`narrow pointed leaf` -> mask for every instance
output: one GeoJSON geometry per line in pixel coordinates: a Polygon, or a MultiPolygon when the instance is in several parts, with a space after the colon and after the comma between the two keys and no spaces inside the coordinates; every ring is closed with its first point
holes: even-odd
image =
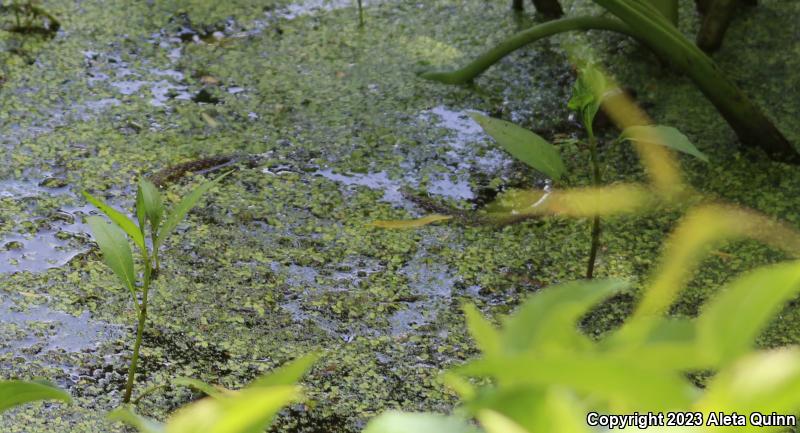
{"type": "Polygon", "coordinates": [[[157,251],[159,247],[165,239],[196,204],[202,196],[204,194],[216,185],[231,172],[227,172],[217,177],[216,179],[202,183],[180,201],[164,219],[164,223],[159,232],[153,249],[157,251]]]}
{"type": "Polygon", "coordinates": [[[255,380],[248,388],[253,387],[264,387],[286,385],[290,385],[298,382],[302,377],[313,365],[319,358],[319,354],[308,354],[286,364],[278,368],[274,371],[255,380]]]}
{"type": "Polygon", "coordinates": [[[698,320],[699,346],[708,356],[711,361],[725,363],[733,360],[750,351],[755,344],[755,340],[769,323],[777,315],[784,304],[800,292],[800,261],[761,268],[734,281],[715,299],[705,309],[698,320]]]}
{"type": "Polygon", "coordinates": [[[171,382],[176,385],[185,386],[201,392],[208,396],[216,398],[224,395],[226,390],[207,383],[197,379],[185,377],[178,377],[171,382]]]}
{"type": "Polygon", "coordinates": [[[469,114],[483,129],[489,135],[502,147],[516,158],[553,179],[558,179],[565,173],[565,167],[558,151],[552,144],[533,132],[509,122],[473,113],[469,114]]]}
{"type": "Polygon", "coordinates": [[[602,102],[603,97],[607,89],[608,84],[602,72],[597,68],[590,66],[584,66],[581,70],[573,88],[573,94],[568,104],[569,108],[579,112],[581,114],[584,125],[590,135],[594,135],[593,130],[593,122],[602,102]]]}
{"type": "Polygon", "coordinates": [[[484,354],[489,356],[499,354],[501,350],[501,338],[497,330],[480,312],[473,304],[467,304],[463,307],[466,318],[467,326],[473,338],[476,342],[478,347],[484,354]]]}
{"type": "Polygon", "coordinates": [[[109,420],[114,421],[122,422],[136,428],[141,433],[165,433],[164,425],[158,422],[135,413],[131,407],[121,407],[109,413],[107,417],[109,420]]]}
{"type": "MultiPolygon", "coordinates": [[[[137,192],[137,215],[142,211],[151,225],[151,230],[157,235],[163,214],[164,207],[160,193],[157,187],[151,182],[144,178],[139,181],[137,192]]],[[[140,224],[142,223],[142,216],[139,214],[140,224]]],[[[143,227],[141,232],[145,233],[143,227]]]]}
{"type": "Polygon", "coordinates": [[[708,157],[697,149],[684,134],[675,128],[667,126],[654,125],[648,126],[634,126],[626,128],[620,136],[620,139],[645,143],[656,144],[670,148],[677,151],[691,155],[705,162],[708,162],[708,157]]]}
{"type": "Polygon", "coordinates": [[[87,218],[95,240],[100,248],[104,262],[109,266],[135,298],[135,284],[136,280],[131,250],[125,235],[119,227],[105,221],[100,217],[96,216],[92,216],[87,218]]]}
{"type": "Polygon", "coordinates": [[[85,198],[107,216],[128,235],[141,250],[145,252],[145,246],[143,234],[141,230],[137,226],[129,217],[108,205],[101,200],[91,195],[87,191],[82,191],[85,198]]]}
{"type": "Polygon", "coordinates": [[[451,216],[437,214],[433,214],[421,218],[409,220],[378,220],[371,223],[372,226],[380,228],[393,229],[399,229],[418,228],[438,222],[445,221],[452,219],[451,216]]]}
{"type": "Polygon", "coordinates": [[[70,402],[71,398],[66,392],[52,385],[39,382],[31,382],[15,380],[9,380],[7,381],[0,381],[0,413],[12,407],[30,402],[42,400],[57,400],[65,402],[70,402]]]}
{"type": "Polygon", "coordinates": [[[284,406],[300,398],[300,391],[298,386],[276,386],[265,388],[247,388],[232,395],[219,398],[206,398],[191,404],[177,411],[168,421],[166,427],[166,433],[262,433],[269,424],[277,412],[284,406]]]}

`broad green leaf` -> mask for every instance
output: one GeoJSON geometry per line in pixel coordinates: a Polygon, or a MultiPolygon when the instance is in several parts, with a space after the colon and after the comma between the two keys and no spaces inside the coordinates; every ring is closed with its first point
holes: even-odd
{"type": "Polygon", "coordinates": [[[634,126],[626,128],[620,135],[620,139],[660,145],[670,148],[677,151],[691,155],[705,162],[708,162],[708,157],[697,149],[689,140],[685,135],[675,128],[667,126],[654,125],[648,126],[634,126]]]}
{"type": "Polygon", "coordinates": [[[134,267],[131,250],[125,235],[119,227],[105,221],[100,217],[96,216],[92,216],[87,218],[95,240],[99,245],[104,261],[118,277],[135,298],[135,287],[136,277],[134,271],[134,267]]]}
{"type": "Polygon", "coordinates": [[[205,398],[180,409],[170,417],[166,424],[166,433],[263,433],[264,429],[268,426],[276,413],[284,406],[300,398],[300,391],[298,386],[275,386],[264,388],[247,388],[232,395],[219,398],[205,398]]]}
{"type": "Polygon", "coordinates": [[[711,302],[698,319],[699,349],[706,353],[711,362],[724,364],[750,351],[754,345],[756,339],[785,303],[800,293],[800,262],[795,261],[761,268],[735,280],[719,295],[711,302]]]}
{"type": "Polygon", "coordinates": [[[132,407],[120,407],[109,413],[107,417],[109,420],[122,422],[135,428],[142,433],[164,433],[165,429],[163,424],[151,419],[142,416],[135,413],[132,407]]]}
{"type": "Polygon", "coordinates": [[[558,151],[552,144],[533,132],[506,121],[485,116],[475,113],[469,114],[483,129],[489,135],[502,147],[516,158],[533,168],[556,180],[562,177],[565,171],[565,167],[558,151]]]}
{"type": "Polygon", "coordinates": [[[213,180],[205,182],[196,187],[193,191],[183,198],[166,217],[153,246],[153,250],[157,251],[160,246],[168,235],[173,231],[178,224],[188,213],[195,205],[202,196],[204,194],[216,185],[231,172],[230,171],[219,176],[213,180]]]}
{"type": "Polygon", "coordinates": [[[492,410],[485,409],[478,412],[477,417],[479,421],[487,433],[532,433],[527,430],[512,420],[500,413],[492,410]]]}
{"type": "Polygon", "coordinates": [[[419,228],[433,223],[450,220],[453,217],[445,215],[433,214],[421,218],[410,220],[378,220],[371,223],[372,226],[380,228],[393,229],[419,228]]]}
{"type": "Polygon", "coordinates": [[[709,368],[710,364],[697,352],[697,334],[694,320],[684,319],[659,319],[646,331],[650,333],[641,344],[625,339],[625,335],[614,334],[600,342],[600,346],[608,352],[612,352],[618,356],[635,356],[643,363],[656,363],[679,371],[698,370],[709,368]]]}
{"type": "Polygon", "coordinates": [[[99,199],[94,197],[84,190],[83,194],[85,198],[107,216],[113,222],[128,234],[134,242],[142,251],[146,251],[144,240],[143,233],[130,218],[105,203],[99,199]]]}
{"type": "Polygon", "coordinates": [[[319,358],[319,354],[309,354],[298,358],[255,380],[249,387],[264,387],[296,384],[302,377],[313,365],[319,358]]]}
{"type": "Polygon", "coordinates": [[[464,420],[453,416],[449,416],[427,413],[405,413],[394,411],[388,411],[371,420],[363,432],[364,433],[479,433],[479,430],[474,427],[464,420]]]}
{"type": "Polygon", "coordinates": [[[6,381],[0,381],[0,413],[12,407],[30,402],[42,400],[59,400],[67,403],[71,401],[70,395],[55,386],[46,383],[15,380],[8,380],[6,381]]]}
{"type": "Polygon", "coordinates": [[[612,356],[601,353],[565,352],[532,353],[510,356],[479,359],[456,369],[458,373],[469,376],[494,377],[500,387],[529,385],[543,387],[563,387],[584,395],[590,395],[595,399],[613,402],[615,407],[625,408],[646,407],[655,411],[682,408],[687,406],[696,397],[697,391],[679,371],[673,371],[656,364],[642,364],[634,354],[628,357],[612,356]]]}
{"type": "Polygon", "coordinates": [[[151,182],[146,179],[142,178],[139,182],[137,190],[137,213],[142,233],[144,233],[143,220],[143,215],[150,223],[152,232],[157,236],[164,208],[161,196],[157,187],[151,182]]]}
{"type": "Polygon", "coordinates": [[[594,136],[593,127],[593,122],[602,102],[604,95],[608,88],[608,84],[604,75],[600,70],[590,65],[582,67],[579,71],[579,74],[573,88],[573,95],[568,103],[568,107],[580,113],[582,117],[582,121],[590,136],[594,136]]]}
{"type": "Polygon", "coordinates": [[[751,353],[730,366],[717,373],[707,386],[706,392],[696,406],[696,410],[747,413],[756,411],[764,413],[796,414],[800,406],[800,351],[796,347],[751,353]]]}
{"type": "Polygon", "coordinates": [[[545,420],[548,416],[545,406],[547,392],[544,388],[535,386],[510,384],[512,385],[500,387],[483,386],[474,398],[466,402],[465,407],[471,415],[478,415],[484,410],[491,410],[500,413],[522,427],[532,432],[545,431],[554,431],[546,428],[547,424],[545,420]]]}
{"type": "Polygon", "coordinates": [[[499,354],[502,349],[500,333],[494,327],[480,312],[473,304],[465,304],[463,308],[466,318],[467,326],[473,338],[476,342],[479,349],[487,355],[499,354]]]}
{"type": "Polygon", "coordinates": [[[224,395],[227,390],[221,387],[217,387],[197,379],[185,377],[178,377],[171,382],[176,385],[185,386],[201,392],[211,397],[220,397],[224,395]]]}
{"type": "Polygon", "coordinates": [[[552,350],[577,351],[586,346],[588,339],[578,332],[577,322],[593,305],[628,286],[626,282],[619,280],[586,280],[571,282],[549,287],[532,295],[514,314],[505,320],[502,332],[502,346],[507,353],[518,353],[531,351],[552,350]]]}

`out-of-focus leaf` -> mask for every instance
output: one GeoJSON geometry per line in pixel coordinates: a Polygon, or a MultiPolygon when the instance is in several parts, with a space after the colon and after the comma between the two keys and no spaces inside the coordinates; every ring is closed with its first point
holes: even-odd
{"type": "Polygon", "coordinates": [[[642,365],[633,353],[630,357],[611,356],[600,353],[573,353],[566,350],[560,352],[538,353],[530,353],[519,355],[479,359],[456,369],[462,375],[495,377],[499,386],[521,386],[526,384],[545,387],[559,386],[611,402],[612,406],[623,408],[646,407],[655,410],[666,410],[686,407],[695,398],[697,390],[689,384],[681,372],[674,371],[654,365],[642,365]]]}
{"type": "Polygon", "coordinates": [[[16,380],[8,380],[6,381],[0,381],[0,413],[12,407],[30,402],[42,400],[57,400],[68,403],[71,402],[70,396],[64,391],[50,384],[39,382],[32,382],[16,380]]]}
{"type": "Polygon", "coordinates": [[[727,288],[711,302],[698,319],[699,347],[713,363],[727,363],[746,353],[752,349],[756,339],[766,325],[773,319],[785,302],[797,295],[800,290],[800,262],[790,262],[773,266],[763,267],[740,278],[729,284],[727,288]]]}
{"type": "Polygon", "coordinates": [[[131,250],[125,235],[119,227],[105,221],[100,217],[96,216],[92,216],[87,218],[95,240],[99,245],[104,261],[112,270],[129,290],[135,299],[135,284],[136,280],[131,250]]]}
{"type": "Polygon", "coordinates": [[[625,289],[629,284],[620,280],[590,280],[588,281],[576,281],[550,287],[534,294],[511,316],[505,320],[501,335],[502,349],[511,354],[533,351],[537,353],[548,350],[563,350],[571,352],[579,349],[588,343],[587,338],[578,332],[577,320],[586,313],[590,307],[613,294],[625,289]]]}
{"type": "Polygon", "coordinates": [[[607,90],[608,84],[604,75],[599,69],[590,65],[586,65],[580,69],[578,77],[573,88],[573,95],[568,103],[568,107],[580,113],[585,127],[590,135],[594,136],[593,129],[593,122],[597,112],[603,100],[603,96],[607,90]]]}
{"type": "Polygon", "coordinates": [[[539,190],[512,190],[502,195],[486,207],[485,213],[489,218],[502,220],[516,217],[542,215],[558,215],[574,217],[608,216],[638,212],[653,206],[656,202],[656,196],[649,190],[637,185],[618,184],[601,187],[575,188],[566,190],[547,192],[539,190]]]}
{"type": "Polygon", "coordinates": [[[294,386],[277,386],[265,388],[246,388],[230,396],[219,398],[205,398],[180,409],[170,417],[166,424],[166,433],[262,433],[271,421],[276,413],[284,406],[300,397],[299,387],[294,386]]]}
{"type": "Polygon", "coordinates": [[[142,178],[139,182],[137,190],[137,214],[139,217],[140,227],[143,234],[145,229],[142,224],[143,219],[139,212],[143,212],[147,219],[150,223],[152,232],[157,236],[163,214],[164,208],[161,196],[159,190],[153,183],[146,179],[142,178]]]}
{"type": "Polygon", "coordinates": [[[662,145],[677,151],[691,155],[705,162],[708,162],[708,157],[697,149],[686,136],[677,129],[673,127],[658,125],[651,125],[647,126],[632,126],[627,128],[621,133],[620,138],[624,140],[637,141],[641,143],[646,143],[662,145]]]}
{"type": "Polygon", "coordinates": [[[230,171],[219,176],[213,180],[205,182],[196,187],[193,191],[183,198],[166,217],[157,237],[153,249],[155,251],[162,245],[165,239],[175,228],[179,223],[195,205],[202,196],[205,193],[216,185],[231,172],[230,171]]]}
{"type": "Polygon", "coordinates": [[[453,416],[448,416],[426,413],[405,413],[393,411],[389,411],[384,413],[370,421],[363,433],[479,433],[478,429],[472,426],[464,420],[453,416]]]}
{"type": "Polygon", "coordinates": [[[705,412],[714,411],[736,412],[746,414],[757,411],[762,413],[795,414],[800,406],[800,350],[796,348],[784,348],[775,350],[753,353],[717,373],[708,385],[702,399],[696,405],[697,409],[705,412]]]}
{"type": "Polygon", "coordinates": [[[678,371],[699,370],[711,367],[709,363],[698,354],[696,341],[697,335],[695,323],[692,319],[660,319],[646,330],[650,333],[642,344],[633,344],[628,340],[620,339],[616,333],[600,342],[600,346],[607,351],[623,356],[636,356],[643,364],[658,364],[678,371]]]}
{"type": "Polygon", "coordinates": [[[501,338],[498,332],[494,327],[480,312],[473,304],[465,304],[463,308],[465,315],[468,328],[479,349],[485,354],[490,355],[498,354],[502,349],[501,342],[501,338]]]}
{"type": "Polygon", "coordinates": [[[127,216],[108,205],[101,200],[92,196],[88,192],[84,191],[83,192],[84,197],[99,210],[109,217],[109,219],[113,222],[132,238],[135,244],[143,251],[145,251],[145,246],[143,234],[139,229],[134,222],[130,220],[127,216]]]}
{"type": "Polygon", "coordinates": [[[313,365],[319,358],[319,354],[313,353],[298,358],[278,368],[272,372],[254,381],[249,387],[264,387],[286,385],[296,384],[302,377],[313,365]]]}
{"type": "Polygon", "coordinates": [[[473,113],[469,113],[471,117],[502,147],[516,158],[537,170],[554,179],[558,179],[565,173],[565,167],[558,151],[552,144],[533,132],[509,122],[473,113]]]}
{"type": "Polygon", "coordinates": [[[163,424],[149,418],[141,416],[134,411],[132,407],[121,407],[114,410],[108,414],[107,418],[112,421],[118,421],[129,425],[135,428],[142,433],[164,433],[165,429],[163,424]]]}
{"type": "Polygon", "coordinates": [[[432,214],[421,218],[410,220],[378,220],[371,223],[372,226],[380,228],[393,229],[398,229],[419,228],[433,223],[450,220],[451,216],[436,214],[432,214]]]}
{"type": "Polygon", "coordinates": [[[502,388],[486,386],[482,387],[473,398],[466,402],[465,407],[471,415],[477,415],[483,410],[491,410],[502,414],[517,424],[532,432],[541,431],[552,431],[547,429],[539,430],[547,424],[542,424],[543,419],[548,417],[545,406],[546,392],[544,388],[527,385],[513,385],[500,387],[502,388]]]}
{"type": "Polygon", "coordinates": [[[221,397],[227,393],[232,393],[232,391],[206,383],[197,379],[185,377],[178,377],[171,382],[176,385],[185,386],[199,391],[207,395],[207,396],[216,398],[221,397]]]}
{"type": "Polygon", "coordinates": [[[487,433],[532,433],[502,414],[492,410],[485,409],[480,411],[476,416],[487,433]]]}

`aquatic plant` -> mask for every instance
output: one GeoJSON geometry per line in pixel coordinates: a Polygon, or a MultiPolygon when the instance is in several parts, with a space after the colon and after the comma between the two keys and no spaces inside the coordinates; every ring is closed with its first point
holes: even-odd
{"type": "Polygon", "coordinates": [[[0,413],[10,408],[34,401],[47,400],[55,400],[70,403],[71,399],[68,393],[47,382],[12,380],[0,380],[0,413]]]}
{"type": "Polygon", "coordinates": [[[800,234],[777,226],[755,213],[728,206],[705,205],[690,212],[672,233],[660,263],[632,316],[621,327],[595,340],[580,331],[581,318],[600,302],[626,290],[628,284],[619,280],[577,281],[549,287],[533,295],[511,315],[500,320],[502,327],[498,330],[469,303],[464,309],[468,327],[482,356],[450,371],[444,379],[461,397],[463,403],[454,415],[386,413],[371,421],[364,433],[478,432],[466,419],[475,417],[487,433],[513,433],[554,431],[587,432],[624,427],[623,422],[638,428],[680,426],[691,432],[707,431],[714,426],[725,426],[718,414],[738,414],[733,420],[745,431],[763,431],[763,426],[794,426],[800,405],[800,347],[755,350],[756,340],[784,305],[800,293],[800,261],[788,261],[755,269],[725,285],[695,319],[667,317],[663,315],[713,246],[729,238],[754,238],[797,256],[800,251],[800,234]],[[711,378],[701,379],[696,373],[704,372],[711,378]],[[609,414],[631,414],[628,418],[609,414]]]}
{"type": "Polygon", "coordinates": [[[170,416],[164,424],[137,414],[131,407],[119,408],[108,415],[110,419],[123,422],[137,429],[142,433],[261,433],[270,423],[278,411],[284,406],[302,398],[301,388],[296,384],[317,359],[317,355],[307,355],[285,365],[273,372],[258,378],[245,388],[235,391],[213,386],[196,380],[183,380],[182,383],[200,389],[209,396],[183,407],[170,416]]]}
{"type": "Polygon", "coordinates": [[[647,2],[632,0],[592,0],[612,14],[615,18],[603,16],[581,16],[564,18],[540,24],[515,34],[462,68],[450,71],[422,71],[420,77],[448,84],[461,84],[468,83],[510,53],[528,44],[556,34],[570,31],[603,30],[625,34],[643,43],[659,56],[691,78],[695,84],[712,103],[733,129],[744,144],[761,148],[770,156],[781,161],[796,162],[800,159],[800,154],[766,116],[705,53],[683,35],[657,7],[647,2]]]}
{"type": "Polygon", "coordinates": [[[146,179],[142,179],[138,182],[136,201],[136,213],[138,225],[124,214],[84,191],[85,198],[107,216],[112,222],[107,222],[99,216],[90,216],[87,220],[107,266],[115,273],[123,285],[130,293],[138,316],[136,336],[123,399],[125,403],[130,402],[139,357],[139,353],[147,317],[149,291],[159,269],[159,250],[166,239],[202,196],[229,173],[225,173],[213,180],[201,184],[179,202],[170,213],[166,213],[159,190],[154,184],[146,179]],[[141,273],[135,272],[133,256],[126,234],[140,250],[141,273]]]}
{"type": "Polygon", "coordinates": [[[52,38],[58,31],[60,27],[60,22],[51,14],[46,10],[30,1],[23,2],[14,1],[7,4],[0,4],[0,14],[12,14],[14,18],[14,24],[0,29],[14,33],[38,33],[52,38]],[[40,20],[42,24],[36,24],[34,20],[40,20]]]}

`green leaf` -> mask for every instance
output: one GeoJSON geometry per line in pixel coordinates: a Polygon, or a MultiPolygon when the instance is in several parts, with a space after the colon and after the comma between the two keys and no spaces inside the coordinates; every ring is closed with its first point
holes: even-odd
{"type": "Polygon", "coordinates": [[[298,358],[293,361],[286,364],[254,381],[249,387],[264,387],[286,385],[297,383],[302,377],[313,365],[318,359],[320,355],[312,353],[298,358]]]}
{"type": "Polygon", "coordinates": [[[142,233],[144,233],[143,218],[145,216],[150,223],[152,233],[157,236],[163,214],[164,208],[161,196],[157,187],[151,182],[146,179],[142,178],[139,182],[137,190],[137,213],[142,233]]]}
{"type": "Polygon", "coordinates": [[[219,398],[206,398],[191,404],[179,410],[167,420],[166,433],[262,433],[279,410],[287,404],[298,399],[300,395],[299,387],[293,386],[275,386],[264,388],[249,388],[239,391],[232,395],[219,398]]]}
{"type": "Polygon", "coordinates": [[[759,412],[768,414],[774,412],[781,414],[796,414],[800,403],[800,350],[794,347],[751,353],[730,366],[718,372],[707,386],[705,395],[697,405],[697,409],[705,412],[723,410],[728,413],[735,411],[739,413],[759,412]]]}
{"type": "Polygon", "coordinates": [[[697,149],[689,140],[685,135],[675,128],[667,126],[657,125],[652,125],[648,126],[634,126],[626,128],[620,135],[620,139],[645,143],[662,145],[677,151],[691,155],[705,162],[708,162],[708,157],[697,149]]]}
{"type": "Polygon", "coordinates": [[[175,228],[179,223],[195,205],[202,196],[204,194],[216,185],[231,172],[230,171],[217,177],[216,179],[202,183],[180,201],[175,207],[169,215],[167,215],[155,241],[153,248],[155,252],[158,249],[165,239],[175,228]]]}
{"type": "Polygon", "coordinates": [[[699,348],[706,353],[712,363],[725,363],[733,360],[751,350],[757,338],[768,324],[780,311],[786,301],[795,297],[800,290],[800,262],[792,262],[761,268],[737,279],[709,304],[698,319],[699,348]]]}
{"type": "Polygon", "coordinates": [[[224,392],[212,385],[197,379],[185,377],[178,377],[171,382],[176,385],[184,386],[200,391],[208,396],[216,398],[224,395],[224,392]]]}
{"type": "Polygon", "coordinates": [[[109,217],[109,219],[128,234],[134,242],[142,251],[146,251],[145,246],[143,233],[136,225],[133,221],[124,214],[111,207],[99,199],[94,197],[84,190],[82,193],[87,200],[102,212],[109,217]]]}
{"type": "Polygon", "coordinates": [[[433,214],[420,218],[409,220],[377,220],[371,223],[372,226],[380,228],[391,229],[398,229],[417,228],[438,222],[445,221],[452,219],[452,216],[433,214]]]}
{"type": "Polygon", "coordinates": [[[502,334],[502,347],[509,353],[516,353],[551,349],[568,350],[580,349],[586,345],[587,339],[577,331],[577,320],[586,313],[590,307],[611,295],[620,291],[629,285],[623,280],[605,280],[575,281],[549,287],[533,295],[510,317],[506,319],[502,334]]]}
{"type": "Polygon", "coordinates": [[[473,338],[476,342],[479,349],[487,355],[499,354],[502,349],[501,344],[501,338],[497,330],[480,312],[473,304],[465,304],[463,308],[466,318],[467,326],[473,338]]]}
{"type": "Polygon", "coordinates": [[[575,83],[573,89],[573,95],[568,103],[568,107],[580,113],[585,127],[591,136],[593,136],[593,122],[602,102],[604,95],[608,88],[608,84],[602,72],[589,64],[580,69],[578,78],[575,83]]]}
{"type": "Polygon", "coordinates": [[[58,400],[69,403],[71,400],[69,394],[51,384],[36,382],[30,382],[15,380],[10,380],[6,381],[0,381],[0,413],[12,407],[31,402],[41,400],[58,400]]]}
{"type": "Polygon", "coordinates": [[[164,433],[165,431],[164,425],[156,421],[137,414],[132,407],[120,407],[109,413],[107,416],[108,420],[122,422],[131,426],[143,433],[164,433]]]}
{"type": "Polygon", "coordinates": [[[396,411],[388,411],[371,420],[363,432],[364,433],[479,433],[479,430],[472,426],[464,420],[457,417],[426,413],[404,413],[396,411]]]}
{"type": "Polygon", "coordinates": [[[131,250],[125,235],[119,227],[107,222],[100,217],[96,216],[92,216],[87,218],[95,240],[99,245],[104,261],[118,277],[123,284],[128,288],[135,299],[135,284],[136,280],[131,250]]]}
{"type": "Polygon", "coordinates": [[[506,121],[488,117],[475,113],[469,114],[483,129],[489,135],[502,147],[516,158],[553,179],[558,179],[565,173],[565,167],[557,149],[551,144],[537,134],[506,121]]]}

